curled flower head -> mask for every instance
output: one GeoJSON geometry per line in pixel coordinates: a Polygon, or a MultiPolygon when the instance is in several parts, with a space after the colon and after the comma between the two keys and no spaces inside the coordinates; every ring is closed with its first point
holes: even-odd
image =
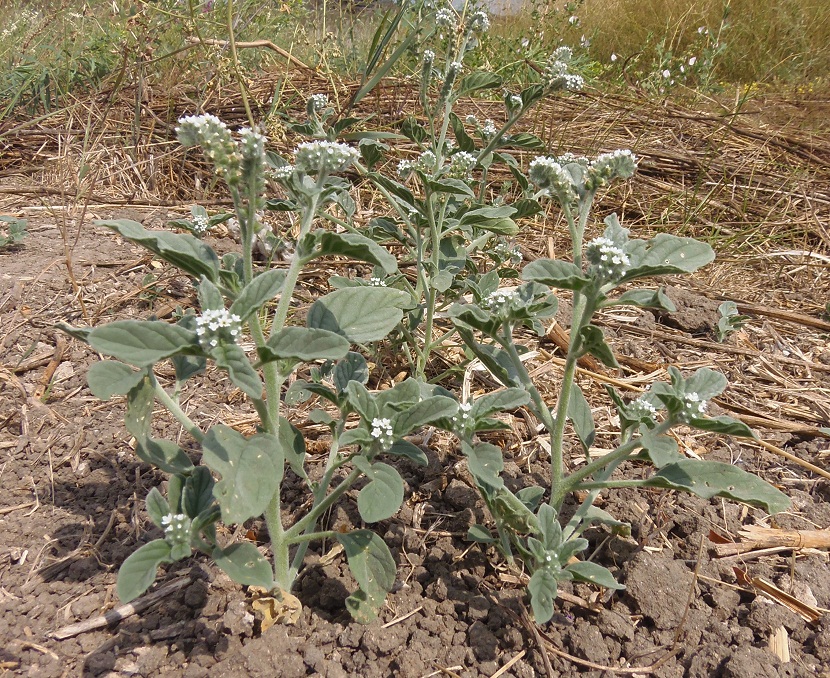
{"type": "Polygon", "coordinates": [[[429,49],[425,49],[422,56],[423,63],[427,63],[431,65],[434,63],[435,57],[435,52],[429,49]]]}
{"type": "Polygon", "coordinates": [[[387,287],[387,283],[382,279],[373,275],[368,281],[368,285],[372,287],[387,287]]]}
{"type": "Polygon", "coordinates": [[[409,160],[400,160],[397,166],[397,173],[400,178],[404,180],[408,179],[411,175],[414,168],[414,163],[409,160]]]}
{"type": "Polygon", "coordinates": [[[466,29],[471,33],[478,34],[486,33],[490,27],[490,20],[488,14],[483,11],[476,11],[470,18],[466,29]]]}
{"type": "Polygon", "coordinates": [[[539,156],[530,163],[528,170],[528,179],[540,189],[559,200],[563,207],[570,206],[577,198],[577,193],[571,176],[555,158],[546,156],[539,156]]]}
{"type": "Polygon", "coordinates": [[[290,178],[293,174],[295,170],[295,166],[288,164],[282,166],[273,168],[270,171],[270,176],[274,179],[278,181],[284,181],[290,178]]]}
{"type": "Polygon", "coordinates": [[[475,115],[470,114],[466,116],[465,121],[468,124],[472,126],[478,126],[479,122],[475,115]]]}
{"type": "Polygon", "coordinates": [[[413,164],[413,167],[427,173],[431,173],[435,171],[436,167],[437,158],[434,152],[430,150],[427,150],[422,152],[413,164]]]}
{"type": "Polygon", "coordinates": [[[496,135],[498,130],[495,123],[492,119],[486,119],[484,123],[481,128],[482,135],[487,138],[491,138],[496,135]]]}
{"type": "Polygon", "coordinates": [[[449,167],[447,173],[449,177],[461,179],[468,179],[476,164],[477,160],[476,156],[467,152],[461,151],[451,156],[449,167]]]}
{"type": "Polygon", "coordinates": [[[619,280],[630,266],[630,261],[628,256],[622,248],[607,237],[601,236],[588,243],[585,253],[586,259],[591,265],[591,273],[599,280],[604,283],[619,280]]]}
{"type": "Polygon", "coordinates": [[[384,449],[388,449],[394,442],[393,430],[390,419],[386,418],[374,418],[371,423],[371,435],[384,449]]]}
{"type": "Polygon", "coordinates": [[[456,29],[456,16],[453,10],[445,7],[441,9],[436,13],[435,20],[436,26],[443,28],[449,28],[456,29]]]}
{"type": "Polygon", "coordinates": [[[179,119],[179,123],[176,129],[177,137],[184,147],[200,146],[204,153],[213,164],[217,175],[223,178],[230,186],[238,183],[242,175],[241,165],[242,157],[227,125],[215,116],[208,114],[185,116],[179,119]]]}
{"type": "Polygon", "coordinates": [[[190,542],[190,536],[191,520],[186,514],[169,514],[162,517],[161,521],[165,532],[165,540],[172,544],[185,544],[190,542]]]}
{"type": "Polygon", "coordinates": [[[591,163],[588,169],[585,185],[586,189],[590,191],[595,190],[606,185],[615,179],[629,179],[637,169],[637,157],[629,150],[616,150],[612,152],[601,154],[591,163]]]}
{"type": "Polygon", "coordinates": [[[569,72],[570,63],[572,56],[572,52],[570,48],[566,47],[559,47],[550,55],[543,69],[543,79],[548,88],[554,91],[559,90],[580,91],[584,85],[584,81],[581,76],[569,72]]]}
{"type": "Polygon", "coordinates": [[[327,95],[322,93],[312,95],[309,99],[307,107],[309,111],[318,114],[326,109],[329,103],[329,99],[327,95]]]}
{"type": "Polygon", "coordinates": [[[346,144],[326,141],[316,141],[301,143],[295,151],[295,165],[298,170],[308,174],[323,173],[328,174],[344,171],[358,159],[358,152],[346,144]]]}
{"type": "Polygon", "coordinates": [[[649,419],[653,420],[657,415],[658,412],[656,407],[642,396],[628,404],[628,414],[633,419],[649,419]]]}
{"type": "Polygon", "coordinates": [[[514,302],[520,301],[518,292],[514,289],[498,289],[491,293],[483,301],[481,306],[490,311],[492,315],[496,316],[507,317],[512,309],[514,302]]]}
{"type": "Polygon", "coordinates": [[[201,315],[196,317],[196,333],[203,348],[209,350],[216,347],[221,343],[236,343],[241,333],[241,318],[225,309],[207,309],[201,315]]]}

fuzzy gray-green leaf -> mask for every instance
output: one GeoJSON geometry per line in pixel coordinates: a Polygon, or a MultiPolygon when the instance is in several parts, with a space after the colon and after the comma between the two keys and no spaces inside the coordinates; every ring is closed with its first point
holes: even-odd
{"type": "Polygon", "coordinates": [[[95,328],[88,335],[89,344],[97,351],[137,367],[148,367],[185,349],[194,349],[197,345],[197,337],[195,333],[180,326],[159,321],[145,321],[125,320],[114,322],[95,328]]]}
{"type": "Polygon", "coordinates": [[[404,492],[403,480],[398,472],[393,467],[381,462],[371,463],[364,457],[358,456],[353,459],[354,465],[363,472],[370,482],[360,490],[357,501],[358,509],[363,520],[369,523],[387,519],[396,513],[402,504],[404,492]]]}
{"type": "Polygon", "coordinates": [[[608,589],[617,590],[625,589],[625,586],[616,581],[616,580],[608,569],[595,563],[588,561],[578,561],[567,566],[567,570],[573,575],[575,579],[598,585],[608,589]]]}
{"type": "Polygon", "coordinates": [[[397,326],[403,316],[403,310],[411,301],[410,295],[402,290],[378,287],[356,287],[336,290],[315,301],[310,308],[307,319],[307,327],[327,330],[342,335],[355,344],[381,340],[397,326]]]}
{"type": "Polygon", "coordinates": [[[278,440],[269,434],[261,433],[247,439],[236,431],[220,424],[210,428],[203,441],[203,462],[223,478],[214,486],[214,495],[221,507],[223,520],[228,524],[241,523],[249,518],[261,515],[266,509],[282,479],[284,467],[284,456],[278,440]]]}
{"type": "Polygon", "coordinates": [[[124,562],[119,570],[117,581],[116,590],[120,600],[125,603],[133,600],[146,591],[155,579],[158,566],[163,563],[171,561],[171,546],[161,539],[157,539],[145,544],[130,555],[124,562]]]}
{"type": "Polygon", "coordinates": [[[238,315],[243,322],[263,305],[277,296],[285,280],[286,272],[278,269],[271,269],[253,278],[241,291],[229,309],[230,313],[238,315]]]}
{"type": "Polygon", "coordinates": [[[357,621],[365,623],[376,617],[387,592],[391,589],[395,581],[396,565],[386,544],[381,537],[369,530],[358,530],[348,533],[337,533],[336,538],[344,548],[350,569],[361,590],[347,599],[346,605],[352,615],[357,621]]]}
{"type": "Polygon", "coordinates": [[[268,339],[266,346],[259,350],[260,359],[264,362],[289,359],[302,361],[325,360],[337,360],[347,355],[350,345],[348,339],[334,332],[323,329],[296,327],[286,327],[268,339]]]}
{"type": "Polygon", "coordinates": [[[142,381],[145,375],[144,371],[135,371],[128,365],[122,362],[105,360],[93,364],[90,368],[87,375],[87,381],[93,394],[102,400],[108,400],[114,395],[125,395],[142,381]]]}
{"type": "Polygon", "coordinates": [[[543,567],[534,572],[528,584],[528,591],[531,597],[531,606],[534,618],[537,624],[543,624],[550,620],[554,613],[553,602],[557,596],[558,583],[552,572],[543,567]]]}
{"type": "Polygon", "coordinates": [[[211,355],[219,368],[226,370],[231,381],[251,398],[258,400],[262,398],[263,385],[258,373],[254,369],[241,347],[236,344],[228,343],[222,343],[211,350],[211,355]]]}
{"type": "Polygon", "coordinates": [[[269,591],[273,586],[273,572],[269,562],[258,550],[255,545],[249,542],[234,544],[224,549],[218,547],[213,550],[212,555],[217,565],[237,583],[249,586],[259,586],[269,591]]]}

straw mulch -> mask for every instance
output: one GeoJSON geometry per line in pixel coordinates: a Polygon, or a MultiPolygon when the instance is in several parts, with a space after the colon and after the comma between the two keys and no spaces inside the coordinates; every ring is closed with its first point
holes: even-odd
{"type": "MultiPolygon", "coordinates": [[[[830,426],[830,323],[823,314],[830,297],[830,131],[818,122],[830,112],[828,101],[796,101],[772,97],[751,101],[735,112],[715,102],[692,108],[675,103],[650,101],[636,94],[589,93],[546,100],[524,126],[544,139],[549,153],[571,152],[589,155],[618,148],[631,148],[641,159],[638,178],[601,196],[597,214],[616,212],[637,237],[663,230],[709,240],[718,253],[718,261],[693,279],[666,280],[691,298],[687,305],[708,317],[701,328],[644,322],[642,313],[617,312],[600,318],[622,360],[620,372],[585,363],[579,379],[588,397],[603,399],[602,383],[611,383],[632,395],[665,374],[666,361],[687,370],[706,365],[728,372],[732,386],[718,406],[762,431],[762,446],[777,453],[789,436],[830,437],[820,428],[830,426]],[[739,310],[750,317],[746,327],[723,344],[714,342],[713,327],[718,317],[711,304],[727,298],[739,301],[739,310]]],[[[184,92],[139,96],[134,89],[98,95],[36,121],[7,121],[0,129],[0,211],[25,212],[23,205],[96,205],[185,208],[194,201],[209,206],[228,202],[196,152],[184,153],[175,140],[175,122],[181,115],[210,111],[234,127],[248,123],[236,91],[217,91],[200,106],[184,92]]],[[[334,92],[331,81],[307,70],[259,78],[249,92],[257,116],[264,121],[274,150],[287,154],[298,141],[269,110],[278,90],[289,117],[301,120],[307,95],[323,91],[342,105],[355,90],[355,84],[340,84],[334,92]]],[[[408,81],[390,81],[368,96],[351,115],[369,119],[366,129],[394,129],[405,115],[418,110],[416,89],[408,81]]],[[[526,258],[567,255],[568,243],[554,209],[528,223],[518,239],[526,258]]],[[[555,332],[538,344],[535,371],[554,401],[560,359],[555,332]]],[[[458,114],[500,120],[501,103],[471,101],[457,107],[458,114]]],[[[374,198],[367,187],[356,187],[356,199],[366,207],[374,198]]],[[[396,145],[394,161],[418,150],[407,142],[396,145]]],[[[699,443],[692,437],[681,440],[689,452],[700,453],[699,443]]],[[[510,174],[492,174],[496,190],[510,174]]],[[[534,153],[516,153],[525,164],[534,153]]],[[[363,209],[357,218],[366,218],[372,210],[363,209]]]]}

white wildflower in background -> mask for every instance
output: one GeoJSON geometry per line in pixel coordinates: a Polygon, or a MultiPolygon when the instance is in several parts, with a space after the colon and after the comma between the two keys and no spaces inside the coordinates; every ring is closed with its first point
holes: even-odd
{"type": "Polygon", "coordinates": [[[291,177],[295,170],[295,166],[288,164],[282,166],[270,169],[270,176],[276,180],[280,181],[284,181],[291,177]]]}
{"type": "Polygon", "coordinates": [[[200,146],[207,157],[213,162],[216,173],[231,185],[237,184],[242,175],[241,166],[242,156],[226,124],[213,115],[206,114],[181,117],[176,130],[178,139],[184,147],[200,146]]]}
{"type": "Polygon", "coordinates": [[[474,126],[478,126],[478,120],[475,115],[470,114],[466,116],[465,120],[468,125],[474,126]]]}
{"type": "Polygon", "coordinates": [[[327,95],[321,93],[312,95],[309,99],[309,106],[313,111],[318,113],[323,111],[327,107],[329,103],[329,99],[327,95]]]}
{"type": "Polygon", "coordinates": [[[628,149],[619,149],[612,152],[600,154],[589,166],[585,182],[586,190],[596,190],[606,185],[615,179],[629,179],[637,169],[637,157],[628,149]]]}
{"type": "Polygon", "coordinates": [[[472,423],[472,419],[470,415],[470,412],[472,408],[472,403],[466,402],[468,403],[460,403],[456,415],[452,416],[452,421],[457,431],[463,431],[472,423]]]}
{"type": "Polygon", "coordinates": [[[456,19],[455,14],[450,8],[442,8],[436,13],[435,20],[436,26],[443,28],[456,28],[456,19]]]}
{"type": "Polygon", "coordinates": [[[241,318],[236,314],[231,314],[227,309],[207,309],[201,315],[196,317],[196,333],[202,346],[208,350],[216,347],[221,343],[235,343],[241,334],[241,318]]]}
{"type": "Polygon", "coordinates": [[[423,53],[422,58],[424,63],[432,64],[435,59],[435,52],[431,50],[427,49],[423,53]]]}
{"type": "Polygon", "coordinates": [[[617,245],[608,238],[601,236],[588,243],[585,254],[587,260],[591,265],[591,273],[598,279],[603,282],[619,280],[630,266],[629,258],[622,248],[617,245]]]}
{"type": "Polygon", "coordinates": [[[210,227],[209,220],[207,216],[200,214],[198,214],[193,217],[192,226],[192,230],[198,235],[204,235],[208,231],[210,227]]]}
{"type": "Polygon", "coordinates": [[[324,141],[316,141],[314,142],[306,142],[299,145],[295,152],[295,165],[298,170],[308,174],[319,173],[329,174],[343,171],[356,162],[359,156],[356,150],[343,143],[324,141]]]}
{"type": "Polygon", "coordinates": [[[573,15],[569,17],[568,22],[570,25],[575,26],[578,24],[579,20],[578,16],[574,15],[573,15]]]}
{"type": "Polygon", "coordinates": [[[428,173],[434,172],[436,168],[437,158],[434,152],[430,150],[427,150],[422,152],[414,164],[414,167],[428,173]]]}
{"type": "Polygon", "coordinates": [[[402,160],[398,162],[397,169],[397,173],[400,178],[404,180],[408,179],[411,175],[415,165],[412,161],[406,160],[402,160]]]}
{"type": "Polygon", "coordinates": [[[506,289],[500,289],[491,293],[483,300],[482,305],[485,309],[489,310],[493,315],[506,315],[510,310],[513,303],[519,300],[518,292],[514,289],[510,290],[506,289]]]}
{"type": "Polygon", "coordinates": [[[371,431],[371,435],[384,449],[388,449],[394,442],[393,430],[390,419],[386,418],[374,418],[371,423],[372,427],[371,431]]]}
{"type": "Polygon", "coordinates": [[[667,79],[671,77],[671,72],[669,69],[665,69],[662,73],[663,78],[667,79]]]}
{"type": "Polygon", "coordinates": [[[372,287],[387,287],[387,283],[382,279],[374,276],[369,279],[368,285],[372,287]]]}
{"type": "Polygon", "coordinates": [[[616,54],[617,53],[612,53],[610,57],[610,60],[612,63],[617,61],[618,57],[616,54]]]}
{"type": "Polygon", "coordinates": [[[629,413],[632,418],[642,419],[643,418],[654,419],[657,415],[657,410],[653,404],[641,397],[629,403],[628,407],[629,413]]]}
{"type": "Polygon", "coordinates": [[[697,60],[697,57],[693,56],[689,58],[688,63],[689,66],[694,66],[697,60]]]}
{"type": "Polygon", "coordinates": [[[572,51],[567,47],[561,47],[556,49],[548,59],[543,69],[542,77],[548,87],[553,90],[564,90],[577,91],[583,88],[584,81],[581,76],[569,72],[569,64],[572,57],[572,51]]]}

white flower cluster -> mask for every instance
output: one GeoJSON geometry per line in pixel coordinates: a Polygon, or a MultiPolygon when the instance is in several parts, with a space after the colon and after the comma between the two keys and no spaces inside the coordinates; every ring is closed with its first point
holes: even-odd
{"type": "Polygon", "coordinates": [[[646,418],[653,419],[657,414],[657,409],[649,402],[642,397],[641,397],[629,403],[628,407],[629,413],[632,418],[646,418]]]}
{"type": "Polygon", "coordinates": [[[477,117],[474,115],[470,114],[466,116],[465,121],[468,125],[475,126],[477,127],[479,124],[477,117]]]}
{"type": "Polygon", "coordinates": [[[496,244],[492,252],[502,261],[513,265],[517,265],[521,263],[523,259],[521,252],[517,246],[501,241],[496,244]]]}
{"type": "Polygon", "coordinates": [[[244,161],[249,162],[253,162],[259,165],[264,165],[265,159],[265,148],[266,138],[261,132],[245,127],[239,130],[240,140],[240,150],[244,161]]]}
{"type": "Polygon", "coordinates": [[[241,166],[242,156],[226,124],[213,115],[207,114],[180,117],[176,130],[179,141],[187,147],[200,145],[205,155],[213,162],[216,173],[231,185],[237,184],[241,176],[241,166]]]}
{"type": "Polygon", "coordinates": [[[637,169],[637,157],[629,150],[618,149],[612,152],[600,154],[589,166],[585,184],[586,189],[590,191],[599,189],[615,179],[629,179],[637,169]]]}
{"type": "Polygon", "coordinates": [[[687,423],[693,419],[704,416],[706,412],[708,404],[706,400],[702,399],[698,393],[694,392],[689,392],[682,397],[683,405],[677,416],[679,420],[687,423]]]}
{"type": "Polygon", "coordinates": [[[382,279],[378,277],[372,276],[367,283],[371,287],[387,287],[386,282],[382,279]]]}
{"type": "Polygon", "coordinates": [[[563,90],[576,91],[581,90],[584,85],[584,81],[581,76],[569,72],[569,64],[572,57],[572,51],[567,47],[560,47],[553,52],[548,59],[543,69],[543,80],[550,90],[563,90]]]}
{"type": "Polygon", "coordinates": [[[470,412],[472,408],[472,403],[467,402],[465,403],[460,403],[457,413],[452,418],[452,422],[457,430],[462,431],[468,427],[472,423],[472,419],[470,415],[470,412]]]}
{"type": "Polygon", "coordinates": [[[591,271],[597,279],[603,282],[619,280],[631,264],[629,258],[622,248],[606,237],[602,236],[593,240],[587,244],[585,255],[591,266],[591,271]]]}
{"type": "Polygon", "coordinates": [[[271,169],[269,173],[272,178],[279,181],[284,181],[291,177],[295,170],[295,166],[288,164],[280,167],[276,167],[271,169]]]}
{"type": "Polygon", "coordinates": [[[210,226],[209,220],[207,216],[200,214],[196,214],[198,215],[193,216],[192,225],[192,231],[198,235],[203,235],[209,230],[210,226]]]}
{"type": "Polygon", "coordinates": [[[425,65],[427,64],[430,66],[432,65],[435,59],[435,52],[431,50],[427,49],[423,51],[422,60],[425,65]]]}
{"type": "Polygon", "coordinates": [[[485,138],[491,138],[496,135],[498,130],[495,123],[492,119],[486,119],[484,123],[481,128],[481,131],[485,138]]]}
{"type": "Polygon", "coordinates": [[[530,163],[528,170],[528,179],[540,189],[546,191],[550,195],[558,199],[563,208],[575,202],[577,197],[572,177],[555,158],[547,156],[539,156],[530,163]]]}
{"type": "Polygon", "coordinates": [[[372,426],[371,435],[384,449],[388,449],[394,442],[393,430],[390,419],[386,418],[374,418],[372,421],[372,426]]]}
{"type": "Polygon", "coordinates": [[[510,310],[513,302],[519,301],[517,290],[504,290],[500,289],[489,294],[487,298],[483,300],[482,305],[494,315],[502,316],[507,314],[510,310]]]}
{"type": "Polygon", "coordinates": [[[354,149],[343,143],[324,141],[316,141],[314,142],[306,142],[299,145],[295,152],[295,165],[298,170],[308,174],[319,173],[327,174],[344,171],[358,159],[358,152],[354,149]]]}
{"type": "Polygon", "coordinates": [[[189,543],[190,537],[191,519],[184,514],[169,514],[162,517],[161,521],[165,532],[165,539],[169,542],[176,544],[181,543],[189,543]]]}
{"type": "Polygon", "coordinates": [[[227,342],[236,343],[241,333],[241,318],[225,309],[206,309],[202,315],[196,318],[196,332],[202,346],[207,349],[214,348],[221,342],[227,342]]]}
{"type": "Polygon", "coordinates": [[[469,178],[477,162],[476,156],[463,150],[451,156],[447,175],[452,178],[465,179],[469,178]]]}
{"type": "Polygon", "coordinates": [[[485,12],[480,10],[473,13],[468,22],[468,30],[470,33],[481,34],[486,33],[490,27],[490,20],[488,14],[485,12]]]}
{"type": "Polygon", "coordinates": [[[308,106],[310,110],[316,113],[322,112],[329,104],[329,99],[327,95],[321,93],[312,95],[309,99],[309,104],[308,106]]]}
{"type": "Polygon", "coordinates": [[[426,173],[431,174],[436,171],[436,166],[437,158],[432,150],[426,150],[421,153],[417,159],[413,161],[407,160],[402,160],[398,163],[397,170],[398,175],[403,179],[408,179],[413,170],[417,169],[426,173]]]}

